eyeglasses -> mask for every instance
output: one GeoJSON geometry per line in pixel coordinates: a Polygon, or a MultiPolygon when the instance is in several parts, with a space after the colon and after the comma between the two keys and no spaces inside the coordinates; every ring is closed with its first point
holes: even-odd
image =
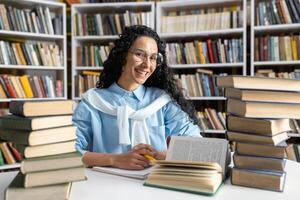
{"type": "Polygon", "coordinates": [[[162,54],[158,53],[156,53],[149,55],[143,50],[139,49],[136,49],[132,51],[129,51],[129,53],[132,53],[137,61],[142,62],[144,62],[149,56],[151,66],[155,66],[155,67],[159,66],[163,62],[163,58],[162,54]]]}

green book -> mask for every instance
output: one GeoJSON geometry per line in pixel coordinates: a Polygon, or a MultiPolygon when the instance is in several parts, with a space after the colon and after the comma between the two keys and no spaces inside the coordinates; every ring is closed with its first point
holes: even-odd
{"type": "Polygon", "coordinates": [[[222,185],[223,187],[224,183],[224,182],[221,183],[215,192],[209,192],[201,191],[197,189],[194,189],[196,190],[185,188],[187,189],[180,187],[172,186],[168,186],[153,184],[145,182],[144,185],[145,186],[153,187],[158,188],[166,189],[171,190],[185,192],[190,193],[203,195],[208,196],[212,196],[216,193],[218,192],[222,185]]]}
{"type": "Polygon", "coordinates": [[[0,152],[0,166],[4,165],[5,164],[4,160],[1,149],[0,152]]]}

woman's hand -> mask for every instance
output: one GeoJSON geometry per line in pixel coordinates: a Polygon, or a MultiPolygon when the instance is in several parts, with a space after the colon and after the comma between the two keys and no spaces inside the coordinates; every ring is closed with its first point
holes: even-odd
{"type": "Polygon", "coordinates": [[[166,158],[166,151],[161,152],[157,151],[154,153],[154,158],[158,160],[165,160],[166,158]]]}
{"type": "Polygon", "coordinates": [[[149,145],[145,144],[139,144],[132,148],[133,149],[126,153],[122,154],[113,155],[112,160],[112,166],[115,167],[124,169],[141,170],[145,168],[149,167],[149,160],[144,157],[145,154],[155,157],[156,150],[155,152],[154,148],[149,145]]]}

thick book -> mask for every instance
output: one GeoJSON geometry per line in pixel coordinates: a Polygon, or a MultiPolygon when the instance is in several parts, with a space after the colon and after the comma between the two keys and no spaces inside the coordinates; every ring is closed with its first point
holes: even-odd
{"type": "Polygon", "coordinates": [[[17,115],[29,117],[38,116],[62,115],[64,115],[73,114],[73,106],[74,102],[70,100],[61,100],[59,101],[14,101],[10,102],[9,109],[10,113],[17,115]]]}
{"type": "Polygon", "coordinates": [[[83,166],[82,159],[81,161],[82,157],[78,152],[73,152],[75,153],[69,153],[51,156],[47,156],[34,158],[24,159],[21,163],[20,169],[23,174],[35,172],[46,171],[71,168],[83,166]]]}
{"type": "Polygon", "coordinates": [[[228,130],[238,132],[244,132],[257,134],[268,135],[275,135],[279,133],[286,132],[291,130],[290,123],[289,119],[263,119],[247,118],[230,115],[228,115],[227,120],[227,124],[228,130]]]}
{"type": "Polygon", "coordinates": [[[73,124],[72,119],[72,115],[53,116],[35,117],[24,117],[12,115],[5,115],[0,117],[0,127],[1,129],[5,129],[26,130],[30,131],[31,130],[35,130],[46,129],[64,126],[70,126],[73,124]]]}
{"type": "Polygon", "coordinates": [[[285,168],[286,163],[286,159],[276,158],[267,157],[257,156],[242,155],[238,154],[235,153],[233,157],[234,165],[235,167],[240,168],[252,169],[257,170],[278,171],[283,172],[285,168]]]}
{"type": "Polygon", "coordinates": [[[199,194],[210,195],[215,194],[222,184],[225,178],[227,167],[230,161],[230,157],[228,145],[228,141],[223,139],[209,138],[181,137],[174,136],[171,139],[167,153],[166,160],[162,160],[152,161],[154,168],[148,177],[145,183],[146,186],[150,186],[199,194]]]}
{"type": "Polygon", "coordinates": [[[287,144],[285,141],[275,146],[274,145],[258,144],[252,143],[238,142],[236,143],[235,152],[237,152],[239,154],[246,155],[259,156],[263,156],[282,159],[287,157],[286,148],[287,148],[287,144]]]}
{"type": "Polygon", "coordinates": [[[282,142],[286,141],[288,138],[288,134],[285,132],[273,136],[269,136],[254,134],[252,134],[240,132],[227,131],[227,137],[230,141],[241,142],[246,142],[260,144],[264,144],[277,145],[282,142]]]}
{"type": "Polygon", "coordinates": [[[58,199],[65,200],[69,199],[71,188],[72,183],[66,183],[48,186],[35,187],[29,188],[24,188],[24,176],[20,171],[15,178],[13,180],[5,191],[5,200],[30,200],[34,199],[43,200],[49,200],[58,199]]]}
{"type": "Polygon", "coordinates": [[[48,171],[38,172],[36,172],[24,174],[24,179],[23,186],[26,188],[41,186],[52,185],[71,182],[78,181],[86,180],[85,173],[85,168],[83,167],[77,167],[75,168],[61,169],[48,171]]]}
{"type": "Polygon", "coordinates": [[[232,98],[244,101],[254,101],[263,102],[292,103],[299,103],[300,101],[300,93],[296,92],[290,92],[270,91],[250,90],[245,90],[233,88],[226,88],[225,91],[225,96],[229,98],[232,98]]]}
{"type": "Polygon", "coordinates": [[[227,112],[231,114],[236,115],[243,117],[254,118],[289,118],[300,119],[300,104],[277,103],[256,102],[250,101],[242,101],[234,99],[228,99],[227,104],[227,112]]]}
{"type": "Polygon", "coordinates": [[[141,170],[129,170],[121,169],[110,167],[93,167],[92,169],[95,171],[97,171],[110,174],[121,176],[138,179],[145,180],[150,173],[153,169],[153,167],[151,167],[141,170]]]}
{"type": "Polygon", "coordinates": [[[262,90],[286,91],[300,91],[300,80],[290,79],[274,78],[264,77],[246,76],[232,75],[230,76],[219,76],[217,79],[217,83],[218,87],[231,88],[247,89],[262,90]]]}
{"type": "Polygon", "coordinates": [[[38,130],[32,131],[28,131],[9,129],[0,129],[1,135],[0,133],[0,138],[4,140],[7,140],[15,143],[22,144],[30,146],[42,145],[46,144],[55,143],[66,141],[75,140],[76,138],[76,127],[74,126],[65,126],[63,127],[55,128],[38,130]]]}
{"type": "Polygon", "coordinates": [[[284,190],[285,181],[286,177],[286,173],[284,172],[265,171],[263,170],[254,170],[242,169],[234,168],[232,169],[231,182],[232,184],[241,186],[257,188],[281,192],[284,190]]]}
{"type": "Polygon", "coordinates": [[[55,155],[67,153],[75,152],[75,141],[66,141],[68,142],[64,142],[49,144],[33,146],[28,146],[20,144],[15,144],[16,149],[26,158],[33,158],[38,157],[55,155]]]}

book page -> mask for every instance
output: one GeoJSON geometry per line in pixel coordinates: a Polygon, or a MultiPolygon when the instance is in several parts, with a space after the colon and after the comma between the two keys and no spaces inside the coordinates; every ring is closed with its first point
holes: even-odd
{"type": "Polygon", "coordinates": [[[146,179],[149,173],[152,171],[153,167],[151,167],[141,170],[129,170],[116,168],[110,167],[94,167],[92,168],[94,171],[98,171],[110,174],[122,176],[139,179],[146,179]]]}
{"type": "Polygon", "coordinates": [[[197,138],[193,137],[173,136],[171,139],[167,153],[166,160],[182,160],[186,161],[209,162],[216,162],[221,166],[224,171],[226,170],[226,161],[228,149],[228,141],[224,139],[210,138],[197,138]]]}

